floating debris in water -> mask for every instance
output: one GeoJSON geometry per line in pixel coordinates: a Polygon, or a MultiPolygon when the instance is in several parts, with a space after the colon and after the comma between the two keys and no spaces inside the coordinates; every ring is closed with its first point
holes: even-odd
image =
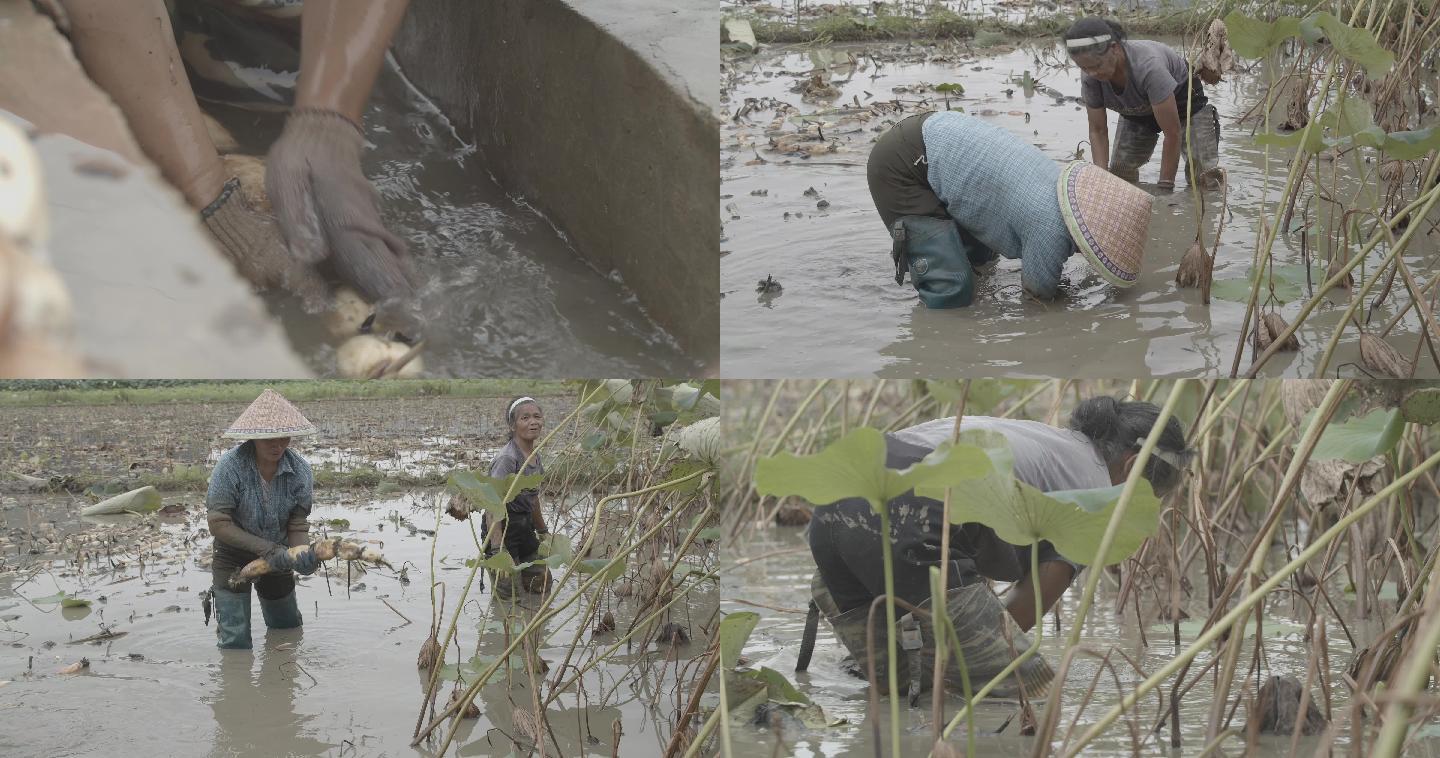
{"type": "Polygon", "coordinates": [[[756,289],[757,293],[766,294],[778,294],[783,290],[783,286],[769,274],[765,279],[758,282],[756,289]]]}
{"type": "Polygon", "coordinates": [[[672,645],[679,645],[688,643],[690,638],[688,633],[683,626],[676,622],[669,622],[662,627],[659,634],[658,641],[672,645]]]}
{"type": "Polygon", "coordinates": [[[1306,698],[1303,685],[1293,677],[1276,675],[1271,677],[1260,689],[1245,727],[1248,733],[1290,736],[1299,724],[1300,735],[1313,735],[1323,730],[1328,723],[1317,706],[1314,698],[1306,698]],[[1306,701],[1306,708],[1302,718],[1300,707],[1302,699],[1306,701]]]}
{"type": "Polygon", "coordinates": [[[594,630],[595,634],[601,634],[613,632],[617,626],[613,615],[610,611],[606,611],[597,624],[594,630]]]}

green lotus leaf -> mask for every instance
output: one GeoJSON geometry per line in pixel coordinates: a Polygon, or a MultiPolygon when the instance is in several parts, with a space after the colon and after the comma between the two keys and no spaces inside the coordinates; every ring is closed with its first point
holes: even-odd
{"type": "Polygon", "coordinates": [[[463,470],[454,472],[448,477],[447,488],[452,492],[463,494],[472,506],[483,509],[497,519],[504,519],[506,515],[504,498],[507,493],[517,494],[523,490],[538,488],[543,480],[544,474],[521,475],[512,474],[503,478],[494,478],[463,470]]]}
{"type": "MultiPolygon", "coordinates": [[[[1377,409],[1363,416],[1350,418],[1342,423],[1331,423],[1325,429],[1311,456],[1311,460],[1317,461],[1341,459],[1354,463],[1360,463],[1393,450],[1400,437],[1405,423],[1400,410],[1396,409],[1377,409]]],[[[1314,422],[1315,411],[1311,411],[1304,423],[1305,430],[1314,422]]]]}
{"type": "Polygon", "coordinates": [[[983,451],[973,448],[954,448],[944,445],[914,465],[902,471],[886,468],[886,448],[884,436],[879,430],[861,426],[815,455],[801,456],[784,453],[758,460],[755,475],[756,492],[777,497],[798,496],[816,505],[827,505],[846,498],[863,497],[877,510],[890,500],[912,489],[942,487],[958,484],[984,475],[989,468],[983,451]]]}
{"type": "Polygon", "coordinates": [[[717,634],[721,666],[727,670],[734,668],[744,645],[760,618],[758,613],[746,611],[727,614],[719,624],[717,634]]]}
{"type": "MultiPolygon", "coordinates": [[[[992,466],[990,472],[951,490],[951,523],[979,523],[991,528],[1001,539],[1015,545],[1027,545],[1047,539],[1064,557],[1082,564],[1093,561],[1124,485],[1093,489],[1043,492],[1013,477],[1013,453],[1004,435],[991,430],[962,430],[957,447],[972,447],[981,451],[992,466]]],[[[1147,481],[1141,480],[1109,551],[1102,558],[1103,565],[1118,563],[1133,554],[1158,526],[1160,504],[1147,481]]],[[[917,495],[939,499],[944,496],[943,489],[917,489],[917,495]]]]}
{"type": "MultiPolygon", "coordinates": [[[[1389,71],[1394,63],[1394,55],[1380,45],[1368,29],[1349,26],[1328,12],[1319,12],[1305,19],[1300,26],[1305,27],[1312,26],[1322,31],[1332,48],[1345,58],[1361,65],[1370,79],[1379,79],[1389,71]]],[[[1238,50],[1232,38],[1231,43],[1238,50]]]]}
{"type": "Polygon", "coordinates": [[[1250,58],[1261,58],[1274,51],[1284,40],[1297,35],[1300,30],[1300,20],[1294,17],[1282,16],[1272,23],[1251,18],[1237,11],[1233,11],[1224,18],[1229,44],[1239,55],[1250,58]]]}

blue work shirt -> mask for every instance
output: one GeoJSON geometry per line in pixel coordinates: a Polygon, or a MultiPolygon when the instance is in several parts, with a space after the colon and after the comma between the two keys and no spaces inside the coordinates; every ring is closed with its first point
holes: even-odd
{"type": "Polygon", "coordinates": [[[1057,296],[1065,263],[1076,249],[1060,211],[1057,187],[1061,166],[1028,142],[999,127],[972,116],[946,110],[926,119],[921,129],[928,164],[927,181],[952,218],[987,248],[1007,259],[1021,259],[1021,277],[1024,288],[1039,298],[1050,299],[1057,296]]]}
{"type": "Polygon", "coordinates": [[[211,475],[206,498],[207,511],[231,511],[234,522],[247,532],[282,545],[286,544],[287,523],[295,516],[308,517],[313,502],[313,476],[310,465],[292,449],[286,450],[272,479],[268,499],[262,488],[262,483],[255,457],[254,446],[247,441],[225,452],[218,461],[211,475]]]}

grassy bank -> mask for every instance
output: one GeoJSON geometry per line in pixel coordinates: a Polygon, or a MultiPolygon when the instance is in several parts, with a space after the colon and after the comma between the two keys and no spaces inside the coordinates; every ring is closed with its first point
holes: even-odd
{"type": "Polygon", "coordinates": [[[92,381],[0,382],[0,406],[88,405],[250,402],[265,388],[274,388],[293,402],[321,400],[423,397],[511,397],[519,394],[544,395],[568,394],[570,390],[563,381],[540,381],[521,379],[485,379],[481,380],[387,380],[365,381],[328,380],[322,381],[289,380],[232,382],[224,381],[179,382],[164,380],[154,382],[134,381],[130,382],[92,381]]]}
{"type": "MultiPolygon", "coordinates": [[[[795,20],[782,20],[744,15],[759,43],[813,43],[879,41],[914,39],[971,39],[983,44],[996,44],[1004,38],[1058,38],[1076,17],[1065,13],[1016,22],[1003,19],[962,16],[942,7],[930,8],[921,16],[863,14],[860,8],[841,6],[834,13],[795,20]]],[[[1179,35],[1197,30],[1228,11],[1230,2],[1199,8],[1181,8],[1152,11],[1123,11],[1113,16],[1125,26],[1128,34],[1138,37],[1179,35]]]]}

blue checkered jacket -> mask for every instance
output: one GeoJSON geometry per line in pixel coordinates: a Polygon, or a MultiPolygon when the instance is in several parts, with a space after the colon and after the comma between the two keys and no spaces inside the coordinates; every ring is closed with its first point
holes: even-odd
{"type": "Polygon", "coordinates": [[[1031,294],[1047,299],[1056,296],[1064,263],[1075,250],[1060,212],[1056,188],[1061,167],[1036,148],[1005,130],[970,116],[950,111],[937,113],[926,120],[921,129],[928,162],[927,180],[954,220],[997,254],[1022,261],[1022,284],[1031,294]]]}

